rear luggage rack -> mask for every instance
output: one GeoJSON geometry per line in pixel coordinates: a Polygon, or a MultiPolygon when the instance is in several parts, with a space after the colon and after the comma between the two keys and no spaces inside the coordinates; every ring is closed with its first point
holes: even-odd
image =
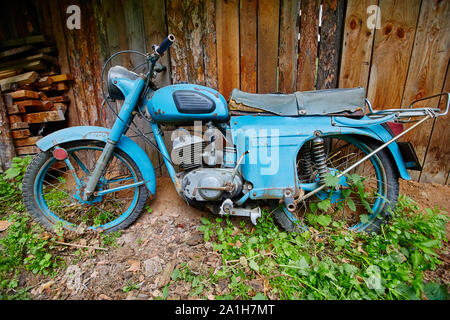
{"type": "Polygon", "coordinates": [[[369,110],[367,116],[371,118],[375,118],[384,117],[390,115],[395,115],[395,120],[393,121],[404,123],[413,122],[418,120],[411,119],[417,117],[425,117],[428,115],[432,118],[434,118],[447,115],[449,110],[450,93],[446,92],[444,93],[438,94],[423,98],[415,100],[410,104],[408,108],[378,110],[374,110],[369,100],[365,99],[367,105],[369,110]],[[447,102],[445,110],[443,111],[439,108],[413,108],[414,104],[421,101],[428,100],[434,98],[441,97],[443,96],[447,96],[447,102]]]}

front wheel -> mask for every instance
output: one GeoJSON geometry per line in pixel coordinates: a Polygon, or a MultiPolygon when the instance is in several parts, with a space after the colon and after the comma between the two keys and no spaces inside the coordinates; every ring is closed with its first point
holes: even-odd
{"type": "Polygon", "coordinates": [[[75,141],[59,146],[66,150],[68,155],[65,160],[59,161],[54,157],[51,151],[39,153],[32,161],[27,169],[23,181],[23,196],[25,205],[32,217],[50,231],[54,231],[55,225],[60,225],[66,229],[75,230],[80,226],[110,232],[126,228],[137,219],[145,205],[148,196],[148,192],[144,184],[138,184],[143,181],[142,175],[137,166],[130,156],[119,149],[115,150],[104,173],[99,180],[96,188],[97,192],[88,199],[83,199],[83,190],[86,185],[103,150],[105,143],[97,141],[75,141]],[[99,191],[116,190],[117,191],[99,194],[99,191]],[[137,184],[131,188],[126,186],[131,184],[137,184]]]}

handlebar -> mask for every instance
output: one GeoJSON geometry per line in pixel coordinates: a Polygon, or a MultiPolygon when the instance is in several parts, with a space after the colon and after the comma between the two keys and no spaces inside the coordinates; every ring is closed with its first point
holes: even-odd
{"type": "Polygon", "coordinates": [[[159,46],[156,46],[155,51],[160,55],[162,55],[164,52],[168,50],[175,40],[175,38],[173,34],[169,34],[160,44],[159,46]]]}

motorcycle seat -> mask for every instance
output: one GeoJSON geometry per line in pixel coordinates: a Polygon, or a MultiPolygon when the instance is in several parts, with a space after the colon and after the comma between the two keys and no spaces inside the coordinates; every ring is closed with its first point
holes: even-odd
{"type": "Polygon", "coordinates": [[[296,92],[291,94],[276,93],[262,94],[247,93],[235,88],[231,94],[229,102],[229,107],[231,111],[255,112],[267,112],[281,116],[319,115],[342,114],[346,114],[364,110],[365,96],[365,89],[361,87],[355,88],[343,88],[296,92]]]}

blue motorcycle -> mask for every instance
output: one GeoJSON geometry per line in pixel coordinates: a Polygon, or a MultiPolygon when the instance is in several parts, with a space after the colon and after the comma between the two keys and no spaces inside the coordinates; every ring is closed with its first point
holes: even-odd
{"type": "Polygon", "coordinates": [[[288,231],[303,230],[306,213],[339,209],[337,219],[344,219],[349,229],[356,231],[377,232],[392,213],[398,197],[399,178],[410,179],[407,169],[420,170],[414,150],[409,143],[396,140],[426,120],[447,114],[449,93],[445,110],[437,108],[412,108],[415,103],[438,95],[414,101],[409,108],[374,111],[366,97],[363,88],[321,90],[288,94],[253,94],[234,89],[228,103],[218,91],[201,85],[182,83],[159,88],[151,81],[156,74],[165,70],[157,61],[176,39],[170,34],[159,46],[153,45],[153,54],[144,54],[149,70],[144,76],[117,65],[108,70],[106,103],[110,107],[110,100],[124,100],[117,115],[117,119],[111,129],[93,126],[72,127],[57,131],[41,139],[37,144],[41,151],[30,163],[23,180],[23,198],[29,214],[51,232],[56,224],[72,230],[80,227],[111,232],[128,227],[138,218],[148,199],[155,196],[156,180],[153,166],[146,153],[125,133],[133,132],[152,145],[162,158],[178,194],[190,205],[224,216],[246,216],[255,224],[261,215],[261,205],[267,205],[280,225],[288,231]],[[153,139],[132,125],[136,115],[146,119],[153,133],[153,139]],[[164,143],[163,133],[172,130],[172,150],[170,154],[164,143]],[[405,131],[401,123],[420,118],[405,131]]]}

